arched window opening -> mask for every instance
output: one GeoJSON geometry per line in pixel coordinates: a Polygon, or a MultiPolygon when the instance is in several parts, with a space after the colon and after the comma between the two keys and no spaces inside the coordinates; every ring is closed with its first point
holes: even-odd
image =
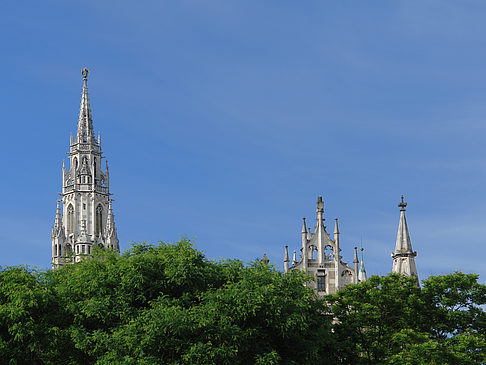
{"type": "Polygon", "coordinates": [[[58,255],[61,256],[62,254],[62,247],[63,246],[59,245],[58,250],[58,255]]]}
{"type": "Polygon", "coordinates": [[[94,171],[94,176],[96,179],[97,175],[97,169],[96,158],[94,158],[94,165],[93,163],[94,171]]]}
{"type": "Polygon", "coordinates": [[[325,275],[323,276],[318,276],[317,279],[317,287],[318,291],[325,292],[326,290],[325,279],[325,275]]]}
{"type": "Polygon", "coordinates": [[[78,160],[75,156],[73,162],[73,164],[76,171],[78,167],[78,160]]]}
{"type": "Polygon", "coordinates": [[[96,221],[95,219],[96,225],[96,229],[95,231],[97,235],[103,234],[102,233],[102,219],[103,209],[101,205],[98,205],[96,209],[96,221]]]}
{"type": "Polygon", "coordinates": [[[329,245],[328,244],[325,248],[325,254],[326,258],[331,259],[331,260],[334,259],[334,252],[333,248],[329,245]]]}
{"type": "Polygon", "coordinates": [[[69,205],[67,213],[67,230],[68,234],[73,233],[74,225],[74,209],[72,205],[69,205]]]}

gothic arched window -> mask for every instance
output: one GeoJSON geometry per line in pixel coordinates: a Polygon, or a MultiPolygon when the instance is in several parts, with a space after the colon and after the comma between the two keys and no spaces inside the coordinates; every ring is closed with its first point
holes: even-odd
{"type": "Polygon", "coordinates": [[[67,212],[67,230],[68,234],[73,233],[74,225],[74,209],[72,205],[69,205],[67,212]]]}
{"type": "Polygon", "coordinates": [[[103,209],[101,205],[98,205],[97,209],[96,207],[96,234],[98,235],[102,233],[102,215],[103,209]]]}
{"type": "Polygon", "coordinates": [[[94,158],[94,166],[93,164],[94,168],[94,176],[96,179],[97,175],[97,171],[96,158],[94,158]]]}
{"type": "Polygon", "coordinates": [[[326,290],[325,279],[325,275],[323,276],[318,276],[317,279],[317,290],[320,291],[325,292],[326,290]]]}

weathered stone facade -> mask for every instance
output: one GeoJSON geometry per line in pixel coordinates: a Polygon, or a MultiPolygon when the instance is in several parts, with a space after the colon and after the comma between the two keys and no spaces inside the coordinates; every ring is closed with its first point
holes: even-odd
{"type": "MultiPolygon", "coordinates": [[[[319,295],[332,294],[343,288],[347,284],[359,282],[359,262],[356,246],[354,252],[353,269],[347,263],[342,261],[340,245],[338,222],[336,217],[333,238],[327,233],[323,218],[324,208],[324,204],[322,197],[318,197],[316,213],[317,213],[317,223],[312,234],[311,227],[307,228],[305,217],[303,220],[302,233],[302,247],[299,261],[295,250],[293,256],[292,264],[290,265],[288,250],[288,246],[285,247],[284,267],[284,271],[301,270],[310,274],[316,279],[308,285],[316,289],[319,295]]],[[[366,281],[366,274],[363,262],[361,276],[366,281]]]]}
{"type": "MultiPolygon", "coordinates": [[[[299,259],[294,249],[292,263],[289,258],[288,246],[285,247],[284,264],[284,271],[301,270],[310,274],[315,279],[307,285],[316,289],[319,295],[333,294],[348,284],[356,284],[367,279],[363,256],[363,248],[361,248],[361,260],[359,260],[357,247],[354,247],[353,267],[342,261],[340,242],[340,234],[338,226],[338,221],[336,217],[333,238],[327,233],[323,218],[324,204],[322,197],[318,197],[317,204],[317,223],[313,234],[303,218],[302,235],[302,246],[299,259]]],[[[392,272],[416,277],[418,282],[418,275],[414,259],[417,254],[412,248],[405,215],[405,208],[407,204],[403,200],[403,196],[399,207],[401,208],[399,225],[395,251],[392,255],[394,261],[392,272]]]]}
{"type": "Polygon", "coordinates": [[[52,232],[52,267],[57,268],[69,263],[78,262],[83,258],[91,255],[93,247],[97,245],[112,248],[119,253],[119,246],[112,208],[112,201],[109,190],[109,175],[107,162],[104,171],[101,169],[102,161],[101,140],[94,137],[92,116],[89,101],[87,83],[88,71],[85,67],[82,71],[83,79],[83,86],[76,138],[70,138],[69,167],[67,171],[63,160],[62,175],[62,189],[61,198],[57,203],[57,208],[55,222],[52,232]]]}

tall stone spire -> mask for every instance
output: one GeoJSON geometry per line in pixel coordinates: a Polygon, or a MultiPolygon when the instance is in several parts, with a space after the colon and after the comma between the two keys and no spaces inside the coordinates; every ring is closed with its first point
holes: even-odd
{"type": "Polygon", "coordinates": [[[89,101],[87,82],[88,78],[89,71],[85,66],[82,70],[83,82],[83,86],[80,109],[78,121],[78,126],[76,139],[76,143],[93,143],[96,141],[94,135],[92,116],[89,101]]]}
{"type": "Polygon", "coordinates": [[[408,276],[413,276],[417,278],[417,284],[419,283],[418,278],[418,273],[416,268],[415,259],[417,253],[413,251],[405,214],[407,204],[404,200],[403,194],[401,197],[401,201],[398,205],[400,208],[400,217],[398,230],[395,249],[395,252],[391,254],[393,259],[393,264],[392,273],[396,273],[408,276]]]}
{"type": "Polygon", "coordinates": [[[93,246],[100,246],[111,247],[119,252],[119,246],[111,202],[111,195],[109,189],[109,178],[107,165],[103,172],[102,167],[103,158],[100,143],[95,139],[92,116],[88,95],[87,80],[89,72],[85,67],[82,71],[83,85],[76,137],[70,138],[69,161],[69,170],[63,162],[62,175],[62,208],[58,205],[53,232],[60,232],[52,238],[52,267],[56,268],[79,261],[91,255],[93,246]],[[62,230],[57,227],[61,226],[62,230]]]}

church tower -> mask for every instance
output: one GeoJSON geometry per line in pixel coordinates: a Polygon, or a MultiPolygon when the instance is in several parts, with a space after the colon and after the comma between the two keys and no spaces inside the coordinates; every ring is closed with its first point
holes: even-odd
{"type": "Polygon", "coordinates": [[[52,230],[52,268],[58,268],[64,265],[79,261],[92,254],[93,247],[98,246],[111,248],[119,252],[119,246],[109,190],[109,180],[108,163],[103,172],[101,168],[102,162],[101,140],[95,138],[87,87],[88,69],[82,69],[83,86],[76,138],[70,137],[69,164],[68,171],[63,162],[62,173],[62,192],[58,201],[54,226],[52,230]]]}
{"type": "Polygon", "coordinates": [[[415,259],[417,252],[413,251],[405,214],[407,204],[404,200],[403,194],[401,197],[401,201],[398,205],[400,208],[400,217],[398,230],[395,251],[391,255],[393,259],[393,264],[392,273],[396,273],[408,276],[414,276],[417,280],[417,285],[419,284],[418,273],[416,268],[415,259]]]}
{"type": "Polygon", "coordinates": [[[307,226],[305,218],[303,218],[302,232],[302,245],[300,259],[298,260],[295,250],[291,264],[288,251],[288,246],[285,247],[284,260],[284,271],[301,270],[311,275],[315,280],[307,285],[316,289],[319,295],[333,294],[348,284],[353,284],[366,280],[366,273],[363,260],[360,270],[357,249],[355,246],[355,255],[352,269],[348,263],[342,261],[340,242],[340,234],[337,217],[335,220],[333,237],[327,232],[323,217],[324,209],[324,203],[322,197],[318,196],[316,214],[317,215],[316,224],[313,234],[307,226]]]}

